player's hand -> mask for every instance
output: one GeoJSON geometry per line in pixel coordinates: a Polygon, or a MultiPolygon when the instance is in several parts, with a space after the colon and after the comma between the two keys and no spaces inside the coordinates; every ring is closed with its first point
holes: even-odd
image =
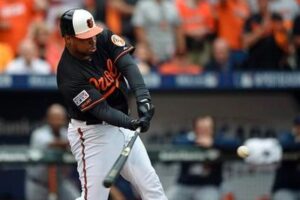
{"type": "Polygon", "coordinates": [[[130,128],[131,130],[135,130],[139,127],[141,127],[141,131],[142,133],[147,131],[149,129],[150,125],[150,120],[146,117],[140,117],[142,118],[132,120],[131,122],[131,126],[130,128]]]}
{"type": "Polygon", "coordinates": [[[155,111],[155,107],[154,106],[151,102],[151,100],[145,99],[142,100],[138,102],[137,103],[138,110],[138,114],[140,118],[145,117],[150,121],[151,120],[153,116],[155,111]]]}

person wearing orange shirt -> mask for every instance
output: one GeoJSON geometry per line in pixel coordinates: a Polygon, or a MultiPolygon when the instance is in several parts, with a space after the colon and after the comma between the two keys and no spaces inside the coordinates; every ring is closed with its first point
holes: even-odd
{"type": "Polygon", "coordinates": [[[289,70],[291,69],[287,59],[290,53],[288,32],[284,25],[284,21],[283,16],[278,13],[273,13],[269,11],[270,1],[268,0],[256,0],[259,7],[259,12],[250,16],[246,21],[244,28],[243,41],[244,48],[248,50],[248,56],[243,67],[244,69],[267,70],[289,70]]]}
{"type": "Polygon", "coordinates": [[[38,13],[37,11],[40,11],[45,8],[46,4],[40,3],[47,0],[1,0],[0,3],[0,41],[8,44],[13,50],[16,53],[18,47],[20,42],[25,38],[30,24],[38,13]]]}
{"type": "Polygon", "coordinates": [[[4,43],[0,43],[0,73],[3,73],[5,70],[9,62],[13,59],[14,55],[12,50],[9,45],[8,45],[4,43]]]}
{"type": "Polygon", "coordinates": [[[55,28],[50,30],[46,23],[40,22],[39,23],[35,23],[32,27],[31,39],[34,41],[38,49],[38,57],[43,60],[49,63],[51,67],[51,72],[52,74],[56,74],[57,67],[58,65],[59,59],[64,49],[64,43],[63,39],[62,39],[58,28],[58,24],[54,27],[55,28]]]}
{"type": "Polygon", "coordinates": [[[199,66],[192,63],[191,63],[186,54],[177,54],[169,61],[164,63],[158,68],[159,74],[166,75],[196,75],[201,74],[202,70],[203,69],[199,66]]]}
{"type": "Polygon", "coordinates": [[[51,32],[50,37],[45,50],[45,58],[47,62],[51,65],[51,73],[56,74],[59,59],[64,49],[64,42],[61,37],[59,30],[55,28],[53,32],[51,32]]]}
{"type": "Polygon", "coordinates": [[[209,39],[211,35],[215,32],[215,22],[213,14],[212,6],[210,5],[209,1],[205,0],[176,0],[176,5],[180,16],[182,20],[182,27],[184,32],[187,48],[189,52],[189,56],[192,58],[193,62],[202,65],[208,61],[210,49],[209,44],[209,39]]]}
{"type": "Polygon", "coordinates": [[[217,30],[218,37],[225,39],[229,44],[230,48],[233,50],[241,50],[242,48],[242,39],[243,27],[245,22],[249,15],[249,9],[246,1],[244,0],[220,0],[218,4],[216,5],[215,9],[217,16],[217,30]]]}
{"type": "Polygon", "coordinates": [[[106,11],[106,18],[105,22],[110,29],[114,32],[121,35],[131,42],[132,43],[136,42],[135,41],[134,30],[133,26],[131,22],[131,19],[135,9],[135,7],[138,2],[138,0],[109,0],[108,2],[107,0],[106,11]]]}

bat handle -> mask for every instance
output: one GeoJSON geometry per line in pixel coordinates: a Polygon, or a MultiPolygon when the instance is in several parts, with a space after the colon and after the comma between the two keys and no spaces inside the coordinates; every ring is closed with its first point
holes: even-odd
{"type": "Polygon", "coordinates": [[[135,132],[140,133],[141,131],[141,127],[138,127],[135,131],[135,132]]]}

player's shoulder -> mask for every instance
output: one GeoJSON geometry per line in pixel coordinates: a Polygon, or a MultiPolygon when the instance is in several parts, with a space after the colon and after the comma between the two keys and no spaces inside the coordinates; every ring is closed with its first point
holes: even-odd
{"type": "Polygon", "coordinates": [[[104,27],[101,33],[97,35],[97,42],[104,43],[108,42],[108,40],[111,36],[113,34],[111,30],[105,27],[104,27]]]}
{"type": "Polygon", "coordinates": [[[56,73],[57,82],[58,86],[65,85],[69,83],[74,81],[79,80],[82,78],[81,71],[82,71],[76,62],[76,60],[70,56],[66,49],[65,49],[62,55],[57,68],[57,75],[56,73]]]}
{"type": "Polygon", "coordinates": [[[114,33],[108,28],[107,27],[103,27],[102,33],[101,31],[100,34],[97,35],[97,38],[100,39],[106,39],[112,34],[114,33]]]}
{"type": "Polygon", "coordinates": [[[117,46],[122,47],[126,45],[126,43],[124,39],[118,35],[112,32],[110,29],[104,28],[102,32],[97,36],[97,42],[101,47],[110,46],[117,46]]]}
{"type": "Polygon", "coordinates": [[[73,75],[78,72],[78,70],[76,66],[78,65],[77,62],[74,57],[72,57],[66,48],[65,49],[62,54],[62,55],[58,64],[57,70],[57,74],[62,74],[66,75],[68,74],[72,76],[73,75]]]}

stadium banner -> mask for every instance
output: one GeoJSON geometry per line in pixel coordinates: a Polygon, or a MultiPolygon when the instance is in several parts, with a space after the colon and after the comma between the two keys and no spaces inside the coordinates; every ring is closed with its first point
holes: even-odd
{"type": "MultiPolygon", "coordinates": [[[[300,71],[292,72],[283,72],[270,71],[266,72],[241,72],[227,73],[207,72],[197,75],[183,75],[169,76],[165,75],[163,76],[156,73],[151,73],[143,76],[147,87],[153,90],[195,90],[202,89],[206,90],[217,89],[235,90],[236,89],[240,90],[263,89],[295,89],[300,88],[300,71]]],[[[24,75],[17,75],[13,76],[7,75],[0,75],[0,89],[5,90],[57,90],[56,75],[32,75],[28,76],[24,75]]]]}

